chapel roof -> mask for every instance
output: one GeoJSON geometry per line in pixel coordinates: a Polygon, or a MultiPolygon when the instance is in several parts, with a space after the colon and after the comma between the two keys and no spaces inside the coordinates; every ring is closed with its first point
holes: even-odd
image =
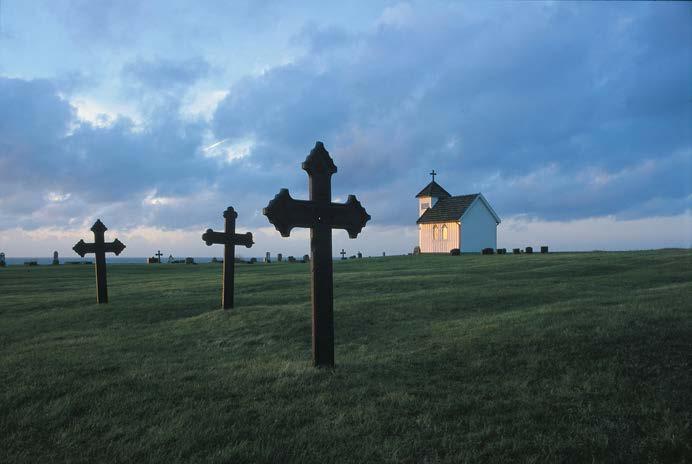
{"type": "Polygon", "coordinates": [[[434,197],[439,197],[439,198],[452,196],[437,183],[433,180],[424,188],[416,195],[416,198],[427,196],[434,197]]]}
{"type": "Polygon", "coordinates": [[[449,196],[439,199],[432,208],[428,208],[420,217],[417,221],[418,224],[425,223],[431,223],[453,221],[458,221],[468,208],[476,199],[480,194],[476,193],[467,195],[453,196],[449,196]]]}

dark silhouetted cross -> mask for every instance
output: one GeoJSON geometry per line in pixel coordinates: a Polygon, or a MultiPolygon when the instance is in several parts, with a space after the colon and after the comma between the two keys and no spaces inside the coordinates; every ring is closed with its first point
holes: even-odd
{"type": "Polygon", "coordinates": [[[370,217],[354,195],[349,195],[346,204],[331,203],[331,177],[337,169],[322,142],[318,141],[302,165],[309,177],[309,201],[292,199],[287,189],[282,189],[262,212],[284,237],[288,237],[293,227],[311,228],[311,268],[312,275],[311,288],[312,310],[312,340],[313,362],[315,366],[334,367],[333,287],[332,229],[345,229],[350,238],[356,238],[370,217]]]}
{"type": "Polygon", "coordinates": [[[346,253],[344,249],[342,247],[342,251],[340,253],[342,257],[341,259],[343,260],[347,259],[345,257],[346,253]]]}
{"type": "Polygon", "coordinates": [[[161,263],[161,258],[163,255],[160,251],[159,249],[156,254],[153,256],[156,256],[158,258],[158,262],[161,263]]]}
{"type": "Polygon", "coordinates": [[[243,245],[249,248],[254,244],[253,240],[252,233],[240,234],[235,234],[235,221],[238,215],[232,207],[228,207],[223,214],[225,221],[225,227],[224,232],[216,232],[211,229],[207,229],[206,233],[202,234],[202,239],[209,247],[213,244],[224,244],[224,250],[223,273],[222,296],[222,309],[234,308],[234,277],[235,245],[243,245]]]}
{"type": "Polygon", "coordinates": [[[434,183],[435,177],[437,174],[434,169],[433,169],[430,174],[432,176],[432,180],[434,183]]]}
{"type": "Polygon", "coordinates": [[[91,253],[95,254],[95,266],[97,289],[97,303],[108,303],[105,253],[113,253],[117,256],[125,249],[125,245],[116,238],[113,242],[105,242],[104,238],[104,234],[107,228],[98,218],[90,230],[94,233],[95,240],[94,243],[87,243],[81,240],[72,248],[80,257],[84,257],[86,253],[91,253]]]}

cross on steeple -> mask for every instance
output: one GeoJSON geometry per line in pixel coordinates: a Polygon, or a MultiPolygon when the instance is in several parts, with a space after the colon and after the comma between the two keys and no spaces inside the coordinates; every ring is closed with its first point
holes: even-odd
{"type": "Polygon", "coordinates": [[[225,221],[224,232],[216,232],[209,228],[202,236],[202,240],[209,246],[213,244],[224,244],[223,276],[222,297],[222,309],[228,309],[233,308],[234,275],[235,249],[235,245],[243,245],[248,248],[252,247],[253,243],[252,233],[238,234],[235,233],[235,223],[238,216],[233,207],[228,207],[223,214],[225,221]]]}
{"type": "Polygon", "coordinates": [[[310,228],[311,267],[312,275],[311,291],[312,301],[312,340],[313,362],[315,366],[334,367],[333,287],[332,229],[345,229],[350,238],[356,238],[370,217],[354,195],[349,195],[346,203],[332,203],[331,198],[331,176],[337,172],[337,168],[322,142],[318,141],[302,165],[309,178],[309,190],[310,200],[296,200],[291,197],[287,189],[282,189],[262,212],[284,237],[288,237],[293,227],[310,228]]]}
{"type": "Polygon", "coordinates": [[[111,252],[118,256],[125,248],[125,245],[116,238],[113,242],[105,242],[104,238],[104,234],[107,228],[98,218],[90,230],[94,233],[95,241],[92,243],[87,243],[81,240],[72,248],[79,255],[83,257],[88,253],[95,253],[95,265],[97,289],[97,303],[108,303],[105,253],[111,252]]]}
{"type": "Polygon", "coordinates": [[[434,169],[433,169],[430,174],[432,176],[432,180],[434,183],[435,177],[437,174],[434,169]]]}

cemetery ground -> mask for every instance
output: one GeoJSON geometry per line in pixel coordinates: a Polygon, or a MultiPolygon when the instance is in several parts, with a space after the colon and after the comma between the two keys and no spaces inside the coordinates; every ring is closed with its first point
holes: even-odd
{"type": "Polygon", "coordinates": [[[93,266],[11,267],[0,270],[0,462],[466,462],[690,462],[692,458],[692,250],[664,250],[647,252],[512,255],[413,256],[337,261],[334,266],[336,369],[318,369],[311,367],[310,265],[284,263],[236,265],[235,310],[220,311],[221,265],[109,265],[109,305],[96,305],[93,266]]]}

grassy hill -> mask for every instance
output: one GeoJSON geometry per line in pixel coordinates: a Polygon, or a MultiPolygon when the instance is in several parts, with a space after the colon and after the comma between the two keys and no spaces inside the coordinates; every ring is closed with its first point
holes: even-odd
{"type": "Polygon", "coordinates": [[[93,267],[75,266],[0,269],[0,462],[448,462],[692,462],[692,252],[686,249],[648,252],[486,256],[394,257],[335,262],[336,370],[323,370],[310,367],[309,266],[304,264],[236,265],[236,310],[220,311],[220,266],[120,265],[108,269],[110,305],[95,305],[93,267]]]}

